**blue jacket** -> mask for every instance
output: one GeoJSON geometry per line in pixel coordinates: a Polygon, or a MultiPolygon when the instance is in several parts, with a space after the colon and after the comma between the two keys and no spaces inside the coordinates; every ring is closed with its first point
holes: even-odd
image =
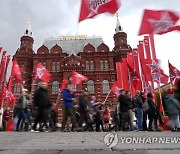
{"type": "Polygon", "coordinates": [[[72,98],[74,98],[74,94],[71,93],[68,89],[64,89],[62,92],[63,99],[64,103],[64,107],[73,107],[74,105],[72,98]]]}

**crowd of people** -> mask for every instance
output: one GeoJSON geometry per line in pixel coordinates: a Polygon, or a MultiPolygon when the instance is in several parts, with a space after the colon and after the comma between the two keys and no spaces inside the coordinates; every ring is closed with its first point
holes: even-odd
{"type": "MultiPolygon", "coordinates": [[[[44,82],[40,83],[38,88],[34,94],[33,99],[31,99],[31,96],[26,89],[22,89],[22,93],[17,100],[16,105],[14,109],[13,116],[15,123],[15,131],[29,131],[33,132],[56,131],[59,129],[64,132],[67,131],[98,131],[96,132],[103,131],[162,131],[163,126],[165,125],[161,114],[154,100],[154,97],[152,93],[145,94],[137,89],[136,93],[136,97],[131,98],[131,93],[122,89],[120,90],[117,104],[115,108],[113,109],[109,106],[97,100],[95,96],[90,95],[87,88],[83,89],[78,101],[75,95],[74,91],[72,87],[71,81],[68,82],[65,88],[61,93],[61,96],[63,100],[63,108],[62,106],[63,117],[61,126],[59,128],[58,121],[58,117],[57,106],[58,100],[55,104],[51,102],[48,94],[48,83],[44,82]],[[161,128],[158,126],[162,126],[161,128]]],[[[180,131],[180,83],[175,92],[170,89],[168,89],[162,99],[165,115],[167,115],[169,120],[167,125],[170,131],[180,131]]],[[[5,131],[9,120],[11,117],[10,109],[9,107],[5,109],[3,116],[3,131],[5,131]]]]}

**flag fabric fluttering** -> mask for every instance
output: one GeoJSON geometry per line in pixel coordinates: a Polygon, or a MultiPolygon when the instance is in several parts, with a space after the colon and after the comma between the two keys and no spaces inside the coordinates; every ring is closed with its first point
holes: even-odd
{"type": "Polygon", "coordinates": [[[16,99],[12,92],[5,88],[4,97],[5,98],[7,103],[6,106],[9,107],[10,106],[10,102],[11,102],[15,103],[16,99]]]}
{"type": "Polygon", "coordinates": [[[180,17],[177,13],[173,11],[163,10],[149,10],[145,9],[144,12],[140,29],[139,34],[139,35],[148,34],[162,34],[176,30],[180,31],[180,26],[177,26],[176,24],[178,21],[180,17]]]}
{"type": "Polygon", "coordinates": [[[120,7],[120,3],[119,0],[97,0],[99,1],[95,0],[81,0],[81,6],[80,11],[79,22],[89,18],[92,18],[99,14],[101,14],[107,12],[111,14],[115,14],[119,8],[120,7]]]}
{"type": "Polygon", "coordinates": [[[38,79],[45,82],[49,82],[51,78],[51,75],[47,69],[39,63],[38,63],[36,68],[35,75],[35,80],[39,80],[38,79]]]}
{"type": "Polygon", "coordinates": [[[123,89],[118,86],[119,85],[118,82],[114,82],[113,86],[112,84],[111,90],[116,96],[117,98],[119,96],[120,92],[121,89],[123,89]]]}
{"type": "Polygon", "coordinates": [[[59,90],[61,92],[64,90],[68,82],[68,80],[67,79],[63,79],[61,86],[59,90]]]}
{"type": "Polygon", "coordinates": [[[149,75],[160,68],[159,63],[160,62],[156,59],[152,60],[153,59],[141,59],[141,61],[143,73],[145,75],[149,74],[149,75]]]}
{"type": "Polygon", "coordinates": [[[88,78],[85,76],[74,71],[72,73],[72,83],[75,84],[79,84],[83,81],[88,81],[88,78]]]}
{"type": "Polygon", "coordinates": [[[140,78],[136,72],[135,69],[134,71],[132,67],[128,65],[128,68],[129,72],[132,85],[136,90],[140,90],[141,88],[141,82],[140,78]]]}
{"type": "Polygon", "coordinates": [[[3,51],[0,65],[0,82],[2,82],[4,75],[5,68],[6,62],[7,57],[6,56],[7,51],[3,51]]]}
{"type": "Polygon", "coordinates": [[[159,68],[156,72],[155,70],[152,74],[151,73],[153,81],[159,83],[167,84],[168,82],[169,77],[165,74],[163,70],[159,68]]]}
{"type": "Polygon", "coordinates": [[[15,77],[16,75],[17,80],[22,83],[23,79],[22,78],[22,68],[20,68],[18,64],[16,59],[13,60],[12,71],[12,73],[15,77]]]}
{"type": "Polygon", "coordinates": [[[169,73],[170,81],[172,85],[176,85],[178,80],[180,79],[180,71],[175,67],[168,61],[169,65],[169,73]]]}

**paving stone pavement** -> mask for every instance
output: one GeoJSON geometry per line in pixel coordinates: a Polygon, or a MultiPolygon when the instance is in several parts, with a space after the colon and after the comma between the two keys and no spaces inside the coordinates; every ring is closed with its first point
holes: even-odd
{"type": "Polygon", "coordinates": [[[104,138],[107,133],[105,132],[62,132],[56,131],[58,132],[45,133],[17,132],[0,132],[0,154],[6,154],[10,153],[15,154],[29,154],[33,153],[44,154],[66,154],[70,153],[75,154],[73,153],[84,154],[91,154],[95,153],[102,154],[110,153],[117,154],[115,153],[122,154],[136,154],[140,153],[145,154],[158,154],[156,153],[167,154],[171,153],[174,154],[180,154],[180,133],[178,132],[119,132],[117,133],[119,141],[116,146],[109,150],[104,143],[104,138]],[[159,143],[157,139],[165,139],[164,143],[159,143]],[[132,140],[133,138],[136,139],[142,139],[140,140],[132,140]],[[153,138],[155,142],[150,142],[153,138]]]}

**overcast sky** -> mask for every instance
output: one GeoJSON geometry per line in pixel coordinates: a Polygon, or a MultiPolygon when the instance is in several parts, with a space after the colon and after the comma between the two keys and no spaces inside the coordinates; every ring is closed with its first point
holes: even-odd
{"type": "MultiPolygon", "coordinates": [[[[19,46],[20,44],[20,38],[24,33],[27,26],[27,18],[30,17],[31,19],[31,28],[33,33],[34,41],[34,49],[35,53],[37,50],[43,43],[45,38],[55,37],[56,38],[62,35],[77,35],[83,34],[101,36],[106,44],[112,49],[114,45],[113,38],[116,21],[115,17],[104,14],[97,16],[96,18],[83,21],[78,25],[78,21],[80,5],[80,0],[0,0],[0,46],[3,46],[3,49],[8,51],[8,54],[13,55],[19,46]]],[[[174,10],[180,12],[180,0],[121,0],[122,5],[119,10],[119,18],[121,25],[123,29],[127,34],[128,38],[128,43],[132,48],[136,48],[138,41],[142,39],[142,36],[137,36],[141,20],[143,9],[169,9],[174,10]]],[[[155,44],[157,56],[162,62],[162,66],[167,73],[167,60],[169,59],[171,63],[180,69],[180,32],[172,32],[167,34],[155,36],[155,44]]]]}

